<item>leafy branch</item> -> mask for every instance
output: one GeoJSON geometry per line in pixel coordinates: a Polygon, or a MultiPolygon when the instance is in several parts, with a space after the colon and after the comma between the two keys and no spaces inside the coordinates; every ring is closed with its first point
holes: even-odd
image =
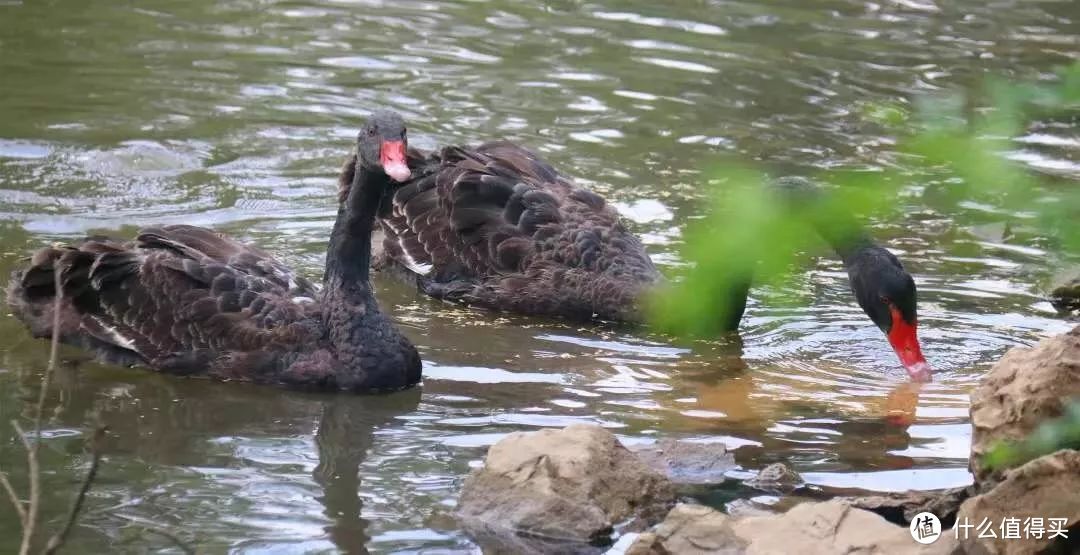
{"type": "MultiPolygon", "coordinates": [[[[917,100],[912,111],[896,106],[871,107],[866,114],[898,132],[896,154],[904,159],[906,168],[887,167],[877,171],[826,171],[811,179],[828,187],[809,185],[792,188],[746,166],[727,166],[711,171],[716,186],[710,211],[685,232],[681,254],[687,265],[677,270],[671,284],[654,295],[649,304],[652,321],[659,330],[689,338],[711,337],[734,328],[742,311],[749,282],[775,286],[790,284],[801,253],[818,250],[823,240],[835,247],[861,240],[861,219],[893,217],[903,188],[920,176],[939,176],[948,181],[945,201],[954,204],[975,198],[987,199],[1008,213],[1027,217],[1042,233],[1059,241],[1067,250],[1080,251],[1080,229],[1071,223],[1080,219],[1080,188],[1055,189],[1049,197],[1032,194],[1043,184],[1034,174],[1007,156],[1015,140],[1033,118],[1080,114],[1080,62],[1060,72],[1054,82],[1011,84],[991,79],[978,101],[960,94],[917,100]]],[[[798,305],[801,299],[789,293],[769,300],[798,305]]]]}
{"type": "Polygon", "coordinates": [[[1036,458],[1063,449],[1080,449],[1080,400],[1075,400],[1066,406],[1063,417],[1042,423],[1029,437],[1017,442],[1001,441],[995,444],[982,460],[986,467],[995,470],[1001,470],[1018,466],[1036,458]]]}

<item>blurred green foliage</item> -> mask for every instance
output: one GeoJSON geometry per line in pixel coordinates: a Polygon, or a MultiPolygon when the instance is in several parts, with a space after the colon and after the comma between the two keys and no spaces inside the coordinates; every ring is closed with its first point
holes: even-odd
{"type": "Polygon", "coordinates": [[[1080,116],[1080,62],[1043,81],[1017,84],[991,79],[977,95],[954,93],[918,99],[909,107],[898,105],[865,106],[862,116],[891,130],[899,137],[895,151],[903,163],[873,171],[828,171],[812,177],[812,184],[792,187],[771,180],[762,172],[737,164],[722,164],[711,172],[716,185],[712,205],[704,218],[687,228],[681,253],[686,265],[675,272],[669,286],[657,292],[650,301],[652,321],[658,330],[685,338],[707,338],[735,328],[748,282],[761,286],[767,303],[802,303],[800,294],[788,287],[804,253],[820,251],[824,243],[836,248],[860,239],[863,219],[903,218],[895,208],[903,187],[931,178],[949,183],[936,209],[947,210],[964,201],[977,201],[1030,221],[1041,234],[1051,238],[1068,251],[1080,251],[1080,186],[1050,188],[1053,197],[1031,194],[1040,184],[1040,178],[1006,155],[1015,148],[1014,140],[1037,118],[1080,116]]]}
{"type": "MultiPolygon", "coordinates": [[[[825,243],[836,247],[860,239],[861,218],[903,218],[895,212],[898,196],[905,185],[931,176],[949,183],[941,210],[966,200],[987,203],[1015,217],[1027,217],[1040,233],[1060,243],[1067,252],[1080,252],[1080,187],[1050,187],[1051,197],[1033,194],[1041,179],[1006,155],[1015,148],[1014,138],[1024,133],[1033,119],[1080,116],[1080,67],[1078,63],[1043,82],[1014,84],[991,79],[979,96],[956,94],[918,99],[911,110],[895,105],[866,107],[863,117],[896,131],[904,168],[890,168],[879,171],[830,171],[814,177],[814,181],[827,185],[819,190],[812,184],[793,187],[770,181],[763,173],[737,164],[713,171],[717,187],[710,212],[686,231],[682,257],[688,263],[651,302],[653,321],[659,330],[687,338],[711,337],[736,328],[748,282],[765,287],[767,302],[798,303],[800,296],[767,294],[775,286],[790,284],[801,253],[815,251],[825,243]]],[[[1013,466],[1062,447],[1080,448],[1080,403],[1071,404],[1064,418],[1043,424],[1027,441],[998,445],[986,458],[987,465],[997,468],[1013,466]]]]}
{"type": "Polygon", "coordinates": [[[1018,442],[999,442],[984,456],[983,463],[988,469],[999,470],[1018,466],[1043,455],[1049,454],[1061,449],[1080,449],[1080,400],[1075,400],[1066,406],[1065,414],[1060,418],[1042,423],[1028,438],[1018,442]]]}

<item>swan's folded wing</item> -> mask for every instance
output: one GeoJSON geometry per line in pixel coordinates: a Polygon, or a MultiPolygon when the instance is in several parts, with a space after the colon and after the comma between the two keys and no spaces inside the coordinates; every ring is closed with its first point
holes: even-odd
{"type": "Polygon", "coordinates": [[[125,244],[92,238],[75,247],[49,247],[36,252],[30,268],[22,274],[19,292],[31,306],[52,303],[54,271],[60,273],[65,298],[71,306],[64,316],[77,321],[61,323],[65,334],[84,334],[104,344],[132,352],[147,361],[166,359],[177,353],[199,351],[211,353],[252,350],[275,344],[286,346],[313,333],[310,308],[293,302],[286,287],[276,279],[252,274],[218,261],[195,248],[192,243],[166,244],[149,230],[134,243],[125,244]]]}
{"type": "Polygon", "coordinates": [[[207,258],[253,276],[264,278],[285,289],[294,297],[314,297],[317,290],[316,285],[300,275],[293,269],[276,260],[273,256],[258,247],[242,243],[232,238],[206,228],[187,225],[168,225],[142,229],[136,241],[143,248],[164,248],[171,249],[182,255],[197,259],[207,258]]]}
{"type": "Polygon", "coordinates": [[[444,265],[452,260],[452,255],[445,247],[444,240],[448,232],[445,213],[439,205],[435,183],[434,172],[418,176],[395,191],[389,207],[384,210],[379,220],[384,232],[384,251],[395,261],[418,275],[428,275],[438,262],[444,265]]]}
{"type": "Polygon", "coordinates": [[[596,194],[574,186],[531,151],[509,142],[493,142],[474,148],[448,147],[412,181],[394,192],[391,214],[382,219],[388,235],[384,246],[391,256],[417,273],[428,274],[433,267],[441,278],[470,277],[524,272],[530,263],[538,262],[538,252],[548,252],[542,258],[570,257],[564,262],[571,263],[576,252],[557,253],[556,237],[563,237],[567,227],[616,226],[618,214],[596,194]]]}

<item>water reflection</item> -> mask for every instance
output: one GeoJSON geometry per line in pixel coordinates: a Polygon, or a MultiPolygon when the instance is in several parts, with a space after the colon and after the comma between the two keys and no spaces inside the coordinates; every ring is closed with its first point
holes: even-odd
{"type": "Polygon", "coordinates": [[[374,431],[392,418],[415,410],[420,401],[419,389],[387,397],[340,397],[324,404],[315,439],[319,455],[319,464],[314,471],[315,480],[323,488],[324,494],[321,501],[326,506],[326,516],[335,522],[327,528],[329,538],[345,553],[367,553],[366,545],[369,539],[366,533],[366,522],[361,518],[360,479],[360,465],[374,440],[374,431]]]}
{"type": "MultiPolygon", "coordinates": [[[[815,463],[821,467],[890,469],[915,467],[915,461],[894,454],[912,447],[908,428],[915,422],[921,390],[936,386],[902,380],[884,385],[877,377],[850,369],[803,364],[792,364],[749,371],[750,367],[740,356],[741,349],[736,341],[721,366],[692,371],[685,378],[696,385],[693,397],[675,399],[685,427],[715,436],[714,429],[746,438],[764,438],[747,448],[736,451],[736,460],[745,467],[756,468],[775,461],[815,463]]],[[[738,446],[740,442],[727,440],[730,445],[738,446]]]]}
{"type": "MultiPolygon", "coordinates": [[[[263,539],[240,543],[241,549],[265,549],[276,544],[313,547],[310,539],[295,543],[297,537],[318,538],[320,527],[328,540],[345,553],[367,553],[368,523],[363,518],[361,467],[376,438],[376,431],[418,408],[421,389],[380,396],[278,394],[265,388],[240,385],[218,387],[192,380],[175,381],[154,377],[127,385],[126,381],[80,379],[79,371],[101,371],[68,363],[57,375],[57,394],[44,435],[50,445],[59,442],[77,454],[83,423],[99,418],[110,430],[103,454],[106,463],[95,493],[120,499],[113,505],[92,510],[86,519],[114,536],[128,529],[152,541],[161,539],[145,532],[145,525],[168,530],[194,545],[215,545],[217,528],[240,525],[229,506],[239,503],[247,506],[243,527],[263,539]],[[187,481],[211,478],[236,487],[232,492],[222,491],[215,495],[188,488],[187,481]],[[167,483],[146,474],[149,467],[189,469],[167,483]],[[220,522],[193,527],[184,515],[195,507],[195,513],[216,514],[220,522]],[[309,508],[296,512],[296,504],[307,504],[306,499],[322,504],[318,515],[309,508]],[[312,479],[310,486],[294,478],[281,479],[299,470],[312,479]]],[[[35,383],[31,380],[23,392],[22,414],[28,415],[36,401],[35,383]]]]}

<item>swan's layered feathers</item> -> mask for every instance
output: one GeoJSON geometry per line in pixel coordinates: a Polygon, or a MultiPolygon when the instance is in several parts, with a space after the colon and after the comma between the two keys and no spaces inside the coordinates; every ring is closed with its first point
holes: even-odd
{"type": "Polygon", "coordinates": [[[440,298],[502,310],[588,319],[595,317],[617,320],[638,319],[638,297],[661,278],[638,238],[624,227],[616,210],[600,196],[571,182],[531,151],[509,142],[492,142],[474,148],[450,147],[426,157],[415,154],[409,159],[415,178],[397,189],[379,216],[384,234],[382,268],[393,263],[415,273],[425,291],[440,298]]]}

